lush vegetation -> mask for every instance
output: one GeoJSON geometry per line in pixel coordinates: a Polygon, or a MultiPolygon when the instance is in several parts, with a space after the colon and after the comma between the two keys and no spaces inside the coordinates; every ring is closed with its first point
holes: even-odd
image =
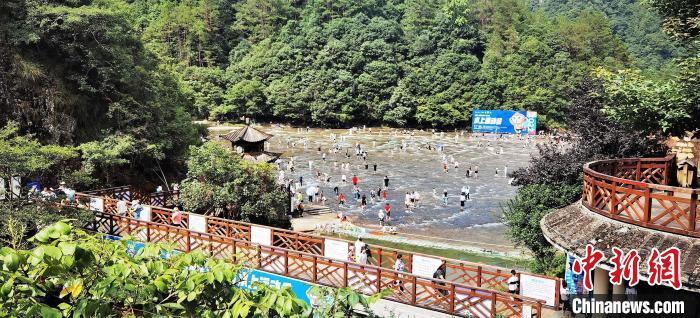
{"type": "Polygon", "coordinates": [[[73,229],[68,223],[58,222],[44,228],[32,238],[33,249],[0,248],[0,316],[6,317],[251,317],[356,317],[355,306],[362,306],[369,311],[369,305],[381,296],[364,297],[346,288],[335,290],[316,288],[311,291],[322,298],[332,300],[314,309],[295,296],[289,288],[276,289],[257,283],[254,292],[240,287],[239,271],[243,269],[240,265],[209,258],[198,252],[176,254],[167,246],[155,244],[146,246],[130,256],[128,242],[107,240],[73,229]]]}
{"type": "MultiPolygon", "coordinates": [[[[295,1],[273,0],[9,0],[0,2],[0,125],[0,172],[4,178],[17,174],[51,184],[60,178],[75,187],[138,184],[146,188],[187,177],[183,205],[197,212],[213,211],[245,220],[273,224],[283,224],[284,194],[275,190],[271,167],[246,164],[208,143],[200,147],[202,130],[191,122],[194,117],[236,121],[245,116],[260,121],[270,120],[317,126],[385,125],[449,128],[467,126],[472,108],[528,109],[540,112],[540,123],[546,128],[562,128],[573,136],[572,147],[544,146],[528,168],[515,173],[524,195],[530,186],[562,187],[580,184],[580,164],[590,159],[648,154],[658,150],[658,142],[645,136],[678,134],[700,128],[700,62],[698,46],[700,27],[696,1],[664,0],[383,0],[295,1]],[[261,201],[252,197],[264,192],[261,201]]],[[[537,189],[553,198],[519,196],[506,210],[513,216],[540,216],[570,194],[564,189],[537,189]]],[[[547,258],[536,236],[513,233],[519,242],[532,247],[540,260],[547,258]]],[[[530,224],[537,235],[536,223],[515,218],[508,221],[519,225],[530,224]]]]}
{"type": "Polygon", "coordinates": [[[9,47],[2,79],[14,85],[2,86],[9,97],[2,104],[10,118],[21,119],[24,130],[42,131],[42,138],[53,141],[92,142],[110,147],[119,139],[134,146],[121,148],[123,157],[144,159],[140,165],[151,165],[175,158],[193,141],[194,129],[186,121],[185,109],[197,117],[233,120],[246,116],[261,120],[272,120],[327,126],[349,126],[358,123],[422,126],[445,128],[467,125],[470,111],[476,107],[538,110],[545,125],[556,126],[566,125],[563,113],[570,102],[568,94],[593,67],[619,68],[640,67],[664,75],[671,59],[685,52],[660,31],[661,18],[639,0],[585,3],[561,0],[529,2],[524,0],[336,1],[227,0],[130,0],[71,1],[60,4],[46,0],[13,0],[3,4],[10,23],[6,25],[3,44],[9,47]]]}
{"type": "Polygon", "coordinates": [[[289,198],[286,191],[276,183],[276,175],[274,166],[270,164],[251,164],[215,142],[211,141],[197,147],[193,147],[187,163],[188,170],[187,177],[182,184],[180,202],[187,211],[204,214],[287,228],[290,224],[287,215],[289,208],[289,198]]]}
{"type": "Polygon", "coordinates": [[[674,40],[676,45],[693,54],[675,59],[679,72],[669,78],[663,79],[643,74],[637,70],[622,70],[614,71],[598,68],[593,74],[595,78],[581,81],[571,96],[571,101],[566,120],[572,139],[570,143],[563,146],[545,145],[539,149],[539,155],[532,160],[529,166],[514,173],[516,184],[523,186],[516,197],[504,207],[504,219],[515,242],[529,248],[535,256],[533,270],[548,273],[557,273],[563,269],[554,250],[543,237],[539,224],[542,217],[551,210],[571,203],[579,198],[583,163],[597,159],[634,157],[663,154],[663,140],[659,134],[680,134],[686,131],[697,131],[700,126],[700,100],[697,95],[700,90],[700,65],[698,57],[697,37],[700,29],[700,13],[696,2],[661,0],[649,2],[664,16],[664,29],[674,40]]]}

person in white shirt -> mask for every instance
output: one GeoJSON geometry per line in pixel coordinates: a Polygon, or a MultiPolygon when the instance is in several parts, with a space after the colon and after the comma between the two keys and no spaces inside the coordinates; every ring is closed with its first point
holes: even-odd
{"type": "MultiPolygon", "coordinates": [[[[398,254],[397,257],[396,261],[393,267],[394,270],[398,272],[402,272],[406,271],[405,264],[402,259],[402,254],[398,254]]],[[[402,282],[399,280],[394,280],[394,285],[399,287],[400,291],[402,292],[404,291],[404,287],[402,286],[402,282]]],[[[397,276],[402,277],[402,274],[397,276]]]]}
{"type": "Polygon", "coordinates": [[[508,292],[512,294],[519,294],[520,284],[519,278],[516,274],[516,270],[511,270],[511,275],[508,279],[507,281],[508,285],[508,292]]]}
{"type": "Polygon", "coordinates": [[[117,209],[117,214],[121,216],[125,216],[126,215],[128,210],[127,205],[127,201],[123,199],[122,199],[118,201],[116,205],[117,209]]]}
{"type": "Polygon", "coordinates": [[[357,257],[361,252],[363,247],[367,245],[363,242],[362,238],[358,238],[355,242],[354,245],[354,249],[357,257]]]}
{"type": "Polygon", "coordinates": [[[562,280],[562,283],[560,287],[560,296],[562,307],[563,312],[565,313],[569,311],[571,311],[570,299],[569,294],[570,292],[567,286],[567,282],[564,280],[562,280]]]}
{"type": "Polygon", "coordinates": [[[368,253],[367,249],[368,249],[366,245],[363,245],[358,256],[357,255],[357,260],[359,264],[363,264],[364,265],[368,264],[368,253]]]}

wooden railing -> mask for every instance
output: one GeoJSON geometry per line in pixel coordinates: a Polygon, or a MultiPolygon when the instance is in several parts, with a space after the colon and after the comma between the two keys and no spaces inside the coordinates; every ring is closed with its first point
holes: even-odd
{"type": "Polygon", "coordinates": [[[186,252],[198,250],[210,256],[241,262],[249,267],[302,280],[316,284],[334,287],[348,287],[365,294],[373,294],[388,288],[394,292],[384,298],[389,300],[463,317],[522,317],[526,306],[532,313],[532,317],[541,318],[542,304],[534,299],[487,289],[458,284],[450,281],[426,278],[373,265],[364,265],[331,259],[315,254],[274,246],[264,246],[232,237],[209,233],[201,233],[175,226],[154,222],[148,222],[107,212],[95,212],[96,218],[92,228],[104,234],[120,236],[128,235],[137,240],[148,242],[165,242],[174,244],[174,248],[186,252]]]}
{"type": "MultiPolygon", "coordinates": [[[[458,260],[443,258],[407,251],[368,244],[371,254],[367,264],[389,269],[394,267],[398,255],[402,255],[408,273],[412,270],[414,256],[421,256],[440,259],[446,263],[446,280],[459,284],[500,291],[507,291],[508,286],[507,281],[510,276],[510,269],[458,260]]],[[[272,246],[293,250],[315,255],[324,255],[324,240],[329,239],[339,241],[346,241],[352,246],[353,242],[335,238],[331,238],[259,225],[254,226],[269,228],[272,234],[272,246]]],[[[205,233],[213,234],[245,241],[250,241],[251,228],[253,224],[208,216],[204,216],[206,221],[205,233]]],[[[169,225],[185,229],[189,229],[189,213],[182,213],[182,221],[178,224],[172,224],[172,209],[152,205],[151,210],[151,222],[169,225]]],[[[554,292],[555,308],[559,307],[560,279],[529,273],[528,275],[542,277],[555,280],[556,287],[554,292]]],[[[104,212],[116,214],[116,199],[104,198],[104,212]]],[[[78,196],[87,196],[79,193],[78,196]]]]}
{"type": "Polygon", "coordinates": [[[173,201],[179,199],[179,190],[174,190],[158,192],[146,192],[128,185],[124,186],[85,191],[82,193],[96,196],[128,201],[137,200],[142,204],[163,207],[168,205],[173,201]]]}
{"type": "Polygon", "coordinates": [[[642,158],[595,161],[584,165],[584,171],[582,201],[583,205],[592,211],[610,218],[644,227],[685,235],[700,237],[700,227],[698,223],[698,201],[700,189],[693,189],[669,186],[674,157],[668,156],[664,158],[642,158]]]}

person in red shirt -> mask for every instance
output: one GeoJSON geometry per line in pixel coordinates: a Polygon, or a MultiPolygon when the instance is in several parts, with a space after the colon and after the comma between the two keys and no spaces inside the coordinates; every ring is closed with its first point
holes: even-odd
{"type": "Polygon", "coordinates": [[[353,175],[352,182],[355,187],[357,185],[359,180],[357,176],[355,175],[353,175]]]}
{"type": "Polygon", "coordinates": [[[384,207],[385,213],[388,219],[390,217],[390,213],[391,209],[390,204],[387,202],[384,207]]]}
{"type": "Polygon", "coordinates": [[[340,193],[338,198],[339,202],[339,205],[344,206],[345,204],[345,197],[343,193],[340,193]]]}

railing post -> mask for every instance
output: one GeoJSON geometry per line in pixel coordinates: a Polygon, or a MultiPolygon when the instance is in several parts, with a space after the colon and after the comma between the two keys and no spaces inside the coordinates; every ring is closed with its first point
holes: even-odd
{"type": "Polygon", "coordinates": [[[453,314],[455,310],[455,287],[454,283],[451,283],[450,286],[450,313],[453,314]]]}
{"type": "Polygon", "coordinates": [[[611,194],[610,207],[609,211],[611,215],[617,215],[617,206],[618,202],[617,193],[617,182],[613,180],[612,185],[611,194]]]}
{"type": "Polygon", "coordinates": [[[262,268],[262,246],[258,245],[257,248],[257,268],[262,268]]]}
{"type": "Polygon", "coordinates": [[[341,287],[347,287],[348,285],[348,264],[347,262],[343,262],[344,278],[343,282],[343,286],[341,287]]]}
{"type": "Polygon", "coordinates": [[[285,269],[284,271],[285,275],[288,275],[289,273],[289,266],[288,268],[289,262],[289,257],[288,252],[285,248],[284,255],[284,265],[285,269]]]}
{"type": "Polygon", "coordinates": [[[414,275],[412,275],[413,286],[412,289],[412,304],[414,305],[416,304],[417,296],[417,277],[414,275]]]}
{"type": "Polygon", "coordinates": [[[315,283],[317,282],[318,264],[317,261],[317,256],[313,256],[312,275],[312,282],[315,283]]]}
{"type": "Polygon", "coordinates": [[[698,193],[697,192],[693,192],[690,197],[689,212],[689,219],[688,230],[692,232],[695,232],[696,228],[697,208],[698,197],[698,193]]]}
{"type": "Polygon", "coordinates": [[[651,219],[652,202],[651,193],[651,189],[648,187],[646,187],[644,193],[644,212],[643,223],[646,227],[651,219]]]}
{"type": "Polygon", "coordinates": [[[477,287],[481,287],[482,285],[482,266],[477,266],[477,287]]]}
{"type": "Polygon", "coordinates": [[[191,236],[190,231],[187,231],[186,234],[186,250],[187,252],[191,251],[191,236]]]}
{"type": "Polygon", "coordinates": [[[496,292],[491,291],[491,317],[495,317],[496,315],[496,300],[497,300],[496,296],[496,292]]]}
{"type": "Polygon", "coordinates": [[[636,164],[636,176],[635,181],[641,181],[641,160],[638,159],[637,163],[636,164]]]}
{"type": "Polygon", "coordinates": [[[382,258],[383,253],[383,249],[381,248],[380,247],[378,251],[378,255],[377,266],[380,267],[384,267],[382,266],[382,262],[383,256],[382,258]]]}

